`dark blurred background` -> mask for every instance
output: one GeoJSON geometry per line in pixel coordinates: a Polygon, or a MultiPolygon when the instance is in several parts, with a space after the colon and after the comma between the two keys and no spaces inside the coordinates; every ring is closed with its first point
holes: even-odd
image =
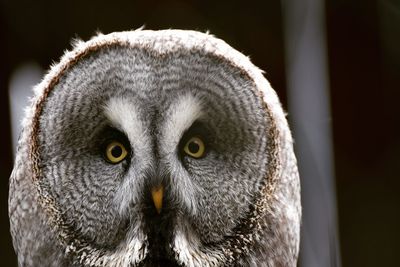
{"type": "MultiPolygon", "coordinates": [[[[332,127],[335,178],[332,190],[336,195],[339,235],[341,260],[342,266],[396,266],[400,249],[400,114],[399,110],[400,88],[400,0],[327,0],[323,6],[324,24],[327,48],[327,65],[331,116],[327,119],[332,127]]],[[[1,0],[0,6],[0,116],[2,125],[0,159],[0,240],[1,266],[16,266],[16,258],[12,247],[7,213],[8,180],[13,164],[11,121],[10,88],[15,72],[28,63],[46,71],[52,62],[57,61],[70,44],[71,38],[79,37],[86,41],[99,30],[104,33],[138,28],[144,25],[146,29],[180,28],[204,31],[208,30],[251,58],[253,63],[265,71],[265,75],[277,92],[286,110],[288,110],[287,73],[283,11],[282,2],[289,6],[291,1],[204,1],[197,0],[102,1],[69,1],[61,4],[57,1],[11,1],[1,0]]],[[[305,9],[302,16],[308,16],[305,9]]]]}

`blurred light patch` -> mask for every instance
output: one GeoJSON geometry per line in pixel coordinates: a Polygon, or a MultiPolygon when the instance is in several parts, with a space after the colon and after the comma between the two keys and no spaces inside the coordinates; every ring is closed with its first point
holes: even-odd
{"type": "Polygon", "coordinates": [[[18,139],[22,127],[21,123],[24,115],[24,111],[29,102],[29,98],[33,96],[33,92],[32,88],[40,81],[43,74],[43,70],[37,63],[33,62],[28,62],[19,66],[12,74],[9,85],[9,95],[10,107],[11,121],[12,141],[13,155],[15,155],[18,139]]]}
{"type": "Polygon", "coordinates": [[[303,216],[302,221],[300,252],[300,267],[336,267],[341,266],[337,220],[335,183],[334,178],[334,168],[331,125],[329,81],[327,59],[326,44],[324,0],[282,0],[285,40],[286,67],[287,79],[289,119],[292,125],[295,143],[295,150],[298,160],[301,183],[303,216]]]}

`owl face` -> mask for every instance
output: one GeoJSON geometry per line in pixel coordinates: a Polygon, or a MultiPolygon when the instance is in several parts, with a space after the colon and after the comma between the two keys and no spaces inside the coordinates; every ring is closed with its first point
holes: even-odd
{"type": "MultiPolygon", "coordinates": [[[[259,70],[242,55],[221,41],[205,34],[180,31],[138,31],[97,37],[86,43],[80,43],[56,65],[37,88],[37,94],[21,145],[27,147],[31,181],[19,186],[16,178],[11,181],[10,192],[35,191],[37,195],[22,197],[23,201],[38,202],[39,208],[31,213],[41,218],[50,240],[55,240],[57,249],[55,256],[77,266],[214,266],[264,264],[288,266],[295,263],[297,256],[300,213],[297,169],[295,165],[290,134],[278,100],[259,70]]],[[[12,228],[22,228],[12,220],[16,215],[10,213],[12,228]]]]}
{"type": "Polygon", "coordinates": [[[265,180],[268,161],[266,156],[268,120],[263,110],[261,98],[255,93],[254,83],[237,69],[220,58],[202,52],[194,57],[185,51],[166,54],[162,56],[142,48],[138,49],[112,47],[97,52],[85,58],[63,76],[46,101],[40,123],[40,149],[44,179],[69,224],[85,239],[90,240],[98,247],[115,247],[132,235],[141,236],[148,245],[174,247],[176,236],[183,236],[189,240],[194,240],[203,246],[223,241],[226,236],[233,235],[235,228],[247,214],[265,180]],[[158,211],[154,204],[152,190],[162,187],[162,206],[158,211]]]}

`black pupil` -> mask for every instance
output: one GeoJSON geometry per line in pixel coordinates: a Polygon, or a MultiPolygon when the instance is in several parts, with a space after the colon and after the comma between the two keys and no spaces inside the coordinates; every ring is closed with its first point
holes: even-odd
{"type": "Polygon", "coordinates": [[[188,148],[190,152],[194,154],[198,152],[200,148],[200,147],[197,143],[192,141],[192,142],[189,143],[188,148]]]}
{"type": "Polygon", "coordinates": [[[113,157],[118,158],[121,156],[123,151],[122,152],[122,147],[119,145],[114,146],[111,150],[111,153],[113,157]]]}

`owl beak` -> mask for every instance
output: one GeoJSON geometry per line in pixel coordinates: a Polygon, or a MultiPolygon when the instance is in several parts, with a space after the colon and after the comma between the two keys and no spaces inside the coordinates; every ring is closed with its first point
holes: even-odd
{"type": "Polygon", "coordinates": [[[160,186],[151,188],[151,191],[153,202],[158,214],[160,214],[162,208],[163,194],[164,188],[161,184],[160,186]]]}

